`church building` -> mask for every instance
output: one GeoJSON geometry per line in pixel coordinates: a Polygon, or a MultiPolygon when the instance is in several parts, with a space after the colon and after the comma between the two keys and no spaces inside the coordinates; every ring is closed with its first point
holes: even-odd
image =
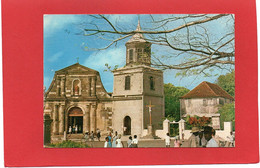
{"type": "MultiPolygon", "coordinates": [[[[62,135],[71,128],[77,127],[77,133],[82,133],[100,130],[102,134],[108,134],[111,130],[116,131],[120,134],[125,135],[136,135],[140,137],[144,136],[148,133],[144,131],[148,125],[152,125],[153,129],[160,129],[162,126],[162,120],[164,116],[164,98],[163,71],[151,67],[151,43],[145,40],[144,36],[140,33],[136,33],[132,37],[126,44],[126,65],[113,71],[114,79],[113,93],[108,93],[103,86],[99,72],[81,65],[77,63],[63,69],[56,71],[52,82],[50,86],[44,95],[44,115],[49,115],[52,120],[51,131],[52,137],[56,135],[62,135]]],[[[136,30],[141,30],[139,22],[136,30]]]]}

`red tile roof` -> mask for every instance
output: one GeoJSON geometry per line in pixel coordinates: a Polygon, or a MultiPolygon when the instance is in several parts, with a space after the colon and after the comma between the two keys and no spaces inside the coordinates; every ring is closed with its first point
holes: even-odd
{"type": "Polygon", "coordinates": [[[215,84],[213,84],[205,81],[199,84],[199,85],[189,92],[180,98],[183,98],[181,99],[192,98],[201,98],[218,97],[222,97],[227,98],[233,100],[235,99],[225,91],[219,86],[215,84]]]}

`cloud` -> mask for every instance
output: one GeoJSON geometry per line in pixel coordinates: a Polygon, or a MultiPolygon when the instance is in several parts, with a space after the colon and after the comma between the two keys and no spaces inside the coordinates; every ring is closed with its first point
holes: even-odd
{"type": "Polygon", "coordinates": [[[63,54],[63,52],[59,51],[61,52],[56,53],[47,59],[48,62],[54,62],[58,60],[63,54]]]}
{"type": "Polygon", "coordinates": [[[44,15],[44,36],[46,37],[50,36],[54,33],[62,29],[69,24],[71,24],[80,21],[80,17],[77,15],[51,15],[47,14],[49,15],[44,15]]]}
{"type": "Polygon", "coordinates": [[[84,65],[88,67],[96,70],[100,72],[107,68],[105,68],[105,64],[107,64],[112,67],[116,65],[120,65],[118,66],[121,67],[124,65],[125,61],[125,50],[124,46],[120,46],[122,47],[108,49],[106,50],[97,52],[92,54],[84,61],[84,65]]]}

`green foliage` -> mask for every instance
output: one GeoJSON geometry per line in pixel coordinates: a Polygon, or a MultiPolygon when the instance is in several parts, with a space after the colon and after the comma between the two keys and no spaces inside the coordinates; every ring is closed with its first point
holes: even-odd
{"type": "Polygon", "coordinates": [[[164,84],[164,88],[165,102],[165,116],[166,116],[168,120],[173,121],[171,120],[178,121],[180,120],[180,103],[179,98],[189,92],[189,89],[182,87],[175,87],[173,84],[169,83],[168,84],[164,84]]]}
{"type": "Polygon", "coordinates": [[[234,70],[230,73],[225,74],[227,75],[220,75],[217,80],[216,84],[217,84],[228,93],[232,96],[235,97],[235,74],[234,70]]]}
{"type": "Polygon", "coordinates": [[[116,65],[112,68],[108,63],[105,64],[106,70],[105,68],[104,72],[112,72],[114,70],[118,69],[118,66],[120,65],[116,65]]]}
{"type": "Polygon", "coordinates": [[[218,112],[220,113],[220,123],[221,129],[224,129],[224,122],[227,122],[232,121],[232,128],[234,132],[235,128],[235,107],[234,103],[230,104],[226,104],[221,107],[218,112]]]}
{"type": "Polygon", "coordinates": [[[59,148],[89,148],[89,146],[87,144],[79,143],[72,141],[68,140],[70,141],[62,141],[61,143],[51,144],[50,143],[50,147],[59,148]]]}

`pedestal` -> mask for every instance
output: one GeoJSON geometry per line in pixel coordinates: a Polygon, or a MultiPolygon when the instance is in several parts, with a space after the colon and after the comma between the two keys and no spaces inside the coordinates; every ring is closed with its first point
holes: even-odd
{"type": "Polygon", "coordinates": [[[147,140],[151,139],[149,140],[156,139],[160,139],[160,138],[154,135],[153,134],[153,130],[152,125],[148,125],[147,127],[147,131],[148,131],[147,135],[143,137],[140,138],[143,139],[149,139],[147,140]]]}

